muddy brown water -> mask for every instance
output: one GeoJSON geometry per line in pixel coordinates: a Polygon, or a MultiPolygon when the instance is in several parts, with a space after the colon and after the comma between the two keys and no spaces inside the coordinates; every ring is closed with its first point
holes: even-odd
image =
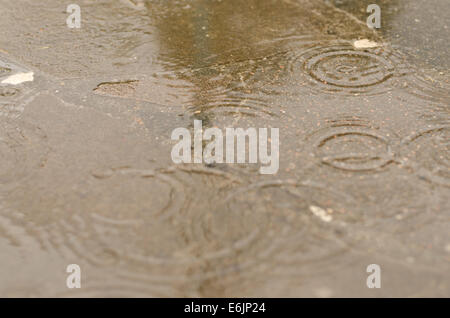
{"type": "Polygon", "coordinates": [[[77,1],[81,8],[82,28],[67,28],[65,6],[56,1],[1,1],[0,80],[15,72],[34,71],[34,80],[16,86],[0,84],[0,296],[58,297],[103,296],[215,297],[220,296],[270,297],[401,296],[450,296],[449,124],[448,15],[450,8],[446,1],[381,1],[383,28],[375,32],[366,27],[365,1],[259,0],[132,1],[128,0],[77,1]],[[256,164],[173,164],[170,155],[173,144],[170,137],[174,128],[185,127],[192,131],[194,119],[202,119],[204,127],[275,127],[280,129],[280,167],[276,175],[260,175],[256,164]],[[366,287],[366,266],[379,263],[382,271],[382,289],[371,289],[366,287]],[[81,265],[82,289],[66,288],[66,268],[70,264],[81,265]],[[381,44],[376,48],[356,50],[351,42],[366,38],[381,44]],[[325,211],[330,218],[319,218],[316,211],[325,211]]]}

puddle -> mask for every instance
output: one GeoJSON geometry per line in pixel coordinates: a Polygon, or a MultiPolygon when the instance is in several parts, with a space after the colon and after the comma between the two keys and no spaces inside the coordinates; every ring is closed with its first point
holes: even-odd
{"type": "MultiPolygon", "coordinates": [[[[444,21],[430,25],[427,14],[448,16],[448,7],[440,0],[425,4],[407,0],[417,19],[434,30],[430,33],[419,26],[398,1],[382,1],[383,30],[367,29],[363,1],[262,0],[120,1],[80,1],[83,16],[81,30],[68,29],[64,23],[64,7],[52,0],[26,1],[1,3],[0,10],[7,13],[0,21],[0,28],[7,31],[0,43],[0,253],[5,256],[0,264],[0,294],[73,297],[86,296],[224,297],[251,296],[289,297],[325,295],[371,297],[364,282],[348,281],[349,273],[362,272],[374,259],[389,260],[396,273],[409,272],[398,277],[398,284],[384,286],[379,295],[414,295],[413,278],[447,281],[448,274],[431,269],[443,269],[447,262],[441,257],[450,239],[444,227],[449,218],[449,86],[444,21]],[[259,176],[257,165],[210,164],[174,165],[170,158],[172,130],[181,127],[192,129],[193,119],[201,119],[207,127],[267,127],[280,128],[280,166],[277,175],[259,176]],[[59,290],[64,283],[55,273],[64,272],[64,264],[78,263],[88,275],[81,291],[59,290]],[[27,288],[20,273],[53,279],[43,286],[36,280],[27,288]],[[31,271],[27,264],[40,265],[45,275],[31,271]],[[8,273],[17,268],[13,280],[1,273],[8,273]],[[417,269],[404,260],[413,256],[417,269]]],[[[441,290],[426,290],[426,296],[449,295],[450,285],[443,283],[441,290]]],[[[420,282],[419,290],[429,288],[420,282]]]]}

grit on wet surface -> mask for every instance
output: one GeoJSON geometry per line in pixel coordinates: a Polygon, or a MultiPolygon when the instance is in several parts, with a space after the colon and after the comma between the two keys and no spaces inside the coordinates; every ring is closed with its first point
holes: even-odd
{"type": "Polygon", "coordinates": [[[80,30],[67,28],[65,6],[57,1],[1,1],[0,86],[0,296],[172,296],[318,297],[351,296],[450,296],[450,218],[449,200],[450,172],[449,61],[447,17],[450,7],[443,1],[381,1],[383,28],[373,32],[364,24],[365,1],[261,0],[193,0],[189,1],[79,0],[83,22],[80,30]],[[173,164],[171,132],[180,126],[192,130],[194,119],[203,120],[203,127],[274,127],[280,129],[280,168],[275,175],[259,175],[257,164],[173,164]],[[82,268],[82,289],[66,289],[66,266],[75,263],[82,268]],[[381,265],[382,289],[369,289],[366,285],[368,264],[381,265]],[[365,38],[380,44],[373,48],[356,49],[353,41],[365,38]],[[14,86],[3,81],[16,74],[27,74],[27,81],[14,86]],[[430,25],[427,13],[433,16],[431,35],[417,24],[430,25]],[[425,34],[433,40],[424,41],[425,34]]]}

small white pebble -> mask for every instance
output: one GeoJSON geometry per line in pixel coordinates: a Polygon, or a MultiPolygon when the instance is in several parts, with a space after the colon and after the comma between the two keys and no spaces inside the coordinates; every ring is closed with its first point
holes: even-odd
{"type": "Polygon", "coordinates": [[[310,206],[309,208],[311,212],[325,222],[329,222],[332,221],[332,216],[329,214],[323,209],[319,207],[315,206],[310,206]]]}
{"type": "Polygon", "coordinates": [[[15,85],[25,82],[32,81],[34,80],[34,73],[32,72],[28,72],[26,73],[17,73],[10,76],[5,79],[0,83],[4,84],[8,84],[15,85]]]}
{"type": "Polygon", "coordinates": [[[357,40],[353,42],[353,46],[357,49],[372,48],[374,48],[380,46],[380,44],[376,42],[368,40],[369,39],[364,39],[360,40],[357,40]]]}

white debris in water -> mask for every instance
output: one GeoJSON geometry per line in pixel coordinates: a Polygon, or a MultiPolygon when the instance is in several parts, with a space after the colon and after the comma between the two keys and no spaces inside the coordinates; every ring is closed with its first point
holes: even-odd
{"type": "Polygon", "coordinates": [[[10,76],[5,79],[0,83],[4,84],[8,84],[15,85],[25,82],[32,81],[34,80],[34,74],[33,72],[29,72],[25,73],[21,72],[22,73],[17,73],[10,76]]]}
{"type": "Polygon", "coordinates": [[[353,46],[357,49],[374,48],[380,46],[380,44],[376,42],[368,40],[369,39],[363,39],[361,40],[357,40],[353,42],[353,46]]]}
{"type": "Polygon", "coordinates": [[[332,221],[332,216],[323,209],[319,207],[315,206],[310,206],[309,208],[311,212],[325,222],[329,222],[332,221]]]}

